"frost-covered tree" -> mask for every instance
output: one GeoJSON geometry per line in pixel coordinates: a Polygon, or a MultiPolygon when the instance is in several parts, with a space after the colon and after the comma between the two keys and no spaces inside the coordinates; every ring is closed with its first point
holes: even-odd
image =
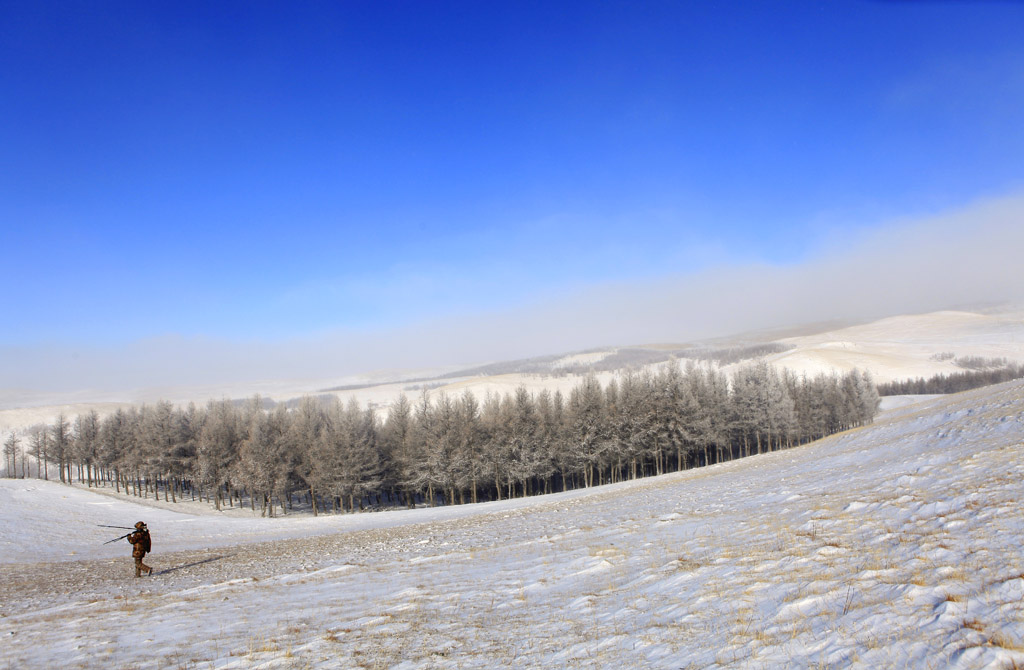
{"type": "Polygon", "coordinates": [[[482,450],[484,439],[484,433],[480,415],[480,407],[474,394],[467,389],[457,401],[455,409],[455,427],[454,436],[460,476],[459,488],[470,492],[470,501],[474,503],[478,501],[479,487],[486,474],[486,470],[482,450]]]}
{"type": "Polygon", "coordinates": [[[585,487],[596,485],[597,467],[613,444],[609,438],[604,410],[604,395],[600,384],[595,375],[588,375],[581,383],[572,389],[567,406],[569,430],[566,446],[571,470],[582,474],[585,487]]]}
{"type": "Polygon", "coordinates": [[[347,500],[349,511],[355,511],[356,503],[379,487],[381,479],[381,462],[377,451],[375,421],[372,410],[361,410],[354,397],[343,409],[339,402],[329,407],[325,429],[321,438],[327,442],[323,457],[327,459],[328,480],[323,485],[335,497],[347,500]]]}
{"type": "Polygon", "coordinates": [[[685,371],[684,378],[686,391],[685,402],[693,406],[686,409],[686,421],[689,438],[695,452],[703,455],[703,465],[710,465],[713,453],[717,462],[722,461],[720,428],[722,408],[715,405],[723,404],[727,387],[724,383],[719,388],[714,372],[691,363],[685,371]]]}
{"type": "Polygon", "coordinates": [[[488,391],[481,406],[481,447],[482,451],[481,468],[484,474],[490,481],[494,488],[495,496],[498,500],[502,500],[502,491],[507,469],[504,455],[505,451],[504,444],[505,435],[507,431],[504,425],[507,415],[503,408],[502,397],[488,391]]]}
{"type": "Polygon", "coordinates": [[[629,371],[623,378],[618,391],[618,401],[615,413],[609,412],[610,430],[622,462],[627,465],[629,479],[635,479],[641,475],[641,464],[649,455],[649,448],[657,439],[654,407],[653,382],[649,375],[639,375],[629,371]]]}
{"type": "Polygon", "coordinates": [[[403,451],[400,455],[400,477],[403,489],[409,492],[409,505],[414,506],[418,496],[424,496],[430,505],[435,504],[433,487],[435,479],[433,471],[434,465],[430,459],[429,446],[437,429],[433,424],[436,416],[428,392],[424,389],[413,410],[413,417],[403,451]]]}
{"type": "Polygon", "coordinates": [[[48,468],[49,460],[48,456],[49,434],[50,430],[48,426],[42,424],[38,424],[28,428],[29,440],[29,455],[36,461],[37,467],[37,477],[48,481],[48,468]]]}
{"type": "Polygon", "coordinates": [[[688,447],[687,406],[684,397],[685,387],[682,375],[677,364],[673,362],[663,368],[652,381],[653,387],[646,404],[651,428],[651,438],[648,444],[648,458],[653,461],[655,475],[662,475],[668,468],[668,456],[672,453],[676,453],[677,467],[682,467],[684,454],[688,447]]]}
{"type": "Polygon", "coordinates": [[[868,371],[853,370],[850,374],[852,378],[852,392],[855,397],[854,403],[855,407],[854,412],[856,419],[856,425],[863,425],[871,423],[878,411],[881,401],[877,387],[868,371]]]}
{"type": "Polygon", "coordinates": [[[552,478],[559,469],[558,456],[564,441],[564,403],[560,391],[553,394],[544,388],[535,398],[538,433],[537,437],[539,451],[534,475],[539,481],[544,493],[550,493],[552,489],[552,478]]]}
{"type": "Polygon", "coordinates": [[[416,490],[408,485],[406,474],[410,469],[407,463],[411,453],[410,441],[413,434],[413,408],[407,397],[402,393],[392,405],[380,430],[379,444],[384,473],[382,483],[384,489],[394,495],[400,491],[405,496],[406,504],[411,508],[414,504],[416,490]]]}
{"type": "Polygon", "coordinates": [[[182,439],[179,415],[171,403],[166,401],[160,401],[153,405],[145,405],[140,409],[139,434],[139,442],[138,447],[141,451],[142,466],[147,478],[147,485],[151,486],[155,497],[159,498],[159,486],[162,479],[165,501],[168,500],[173,487],[169,485],[172,473],[173,459],[179,443],[182,439]]]}
{"type": "Polygon", "coordinates": [[[319,485],[323,478],[323,467],[319,460],[320,451],[323,447],[321,437],[326,425],[326,417],[321,403],[313,397],[305,396],[300,401],[293,413],[290,429],[287,438],[287,448],[295,454],[296,473],[308,492],[314,515],[318,515],[320,510],[317,498],[319,485]]]}
{"type": "Polygon", "coordinates": [[[256,498],[260,498],[261,516],[274,516],[273,495],[278,495],[279,500],[283,499],[282,479],[284,466],[288,461],[286,453],[288,422],[287,409],[282,405],[270,412],[264,410],[262,401],[258,395],[247,402],[242,413],[242,436],[238,449],[238,456],[231,467],[231,479],[235,488],[242,487],[250,494],[250,509],[255,509],[256,498]]]}
{"type": "MultiPolygon", "coordinates": [[[[383,422],[353,399],[345,406],[334,396],[302,398],[293,410],[282,404],[269,411],[258,395],[242,405],[226,400],[180,410],[165,402],[120,410],[100,420],[95,413],[79,415],[71,425],[62,415],[53,426],[38,426],[29,432],[29,450],[39,463],[38,476],[46,478],[48,462],[57,462],[63,480],[69,481],[77,464],[80,479],[112,481],[137,495],[163,491],[165,501],[187,488],[195,499],[195,482],[220,509],[225,493],[231,505],[248,493],[252,509],[260,497],[262,514],[274,514],[274,496],[286,512],[295,491],[305,491],[316,515],[328,504],[354,511],[365,502],[398,501],[414,506],[423,494],[431,504],[443,499],[450,504],[557,490],[665,472],[786,447],[870,422],[879,408],[878,392],[869,375],[861,372],[800,377],[777,370],[762,360],[742,365],[730,379],[711,363],[688,364],[684,372],[673,359],[655,372],[627,373],[603,386],[592,373],[578,383],[567,397],[546,391],[533,395],[523,387],[503,396],[488,394],[481,403],[468,390],[457,399],[424,391],[415,407],[403,395],[394,403],[383,422]]],[[[8,470],[14,470],[10,447],[4,446],[8,470]]]]}
{"type": "Polygon", "coordinates": [[[735,458],[729,438],[729,385],[725,374],[720,369],[712,368],[703,372],[704,382],[700,387],[698,398],[702,411],[708,420],[708,437],[715,446],[718,462],[724,461],[727,449],[729,459],[735,458]]]}
{"type": "Polygon", "coordinates": [[[765,365],[766,370],[763,394],[765,406],[762,428],[764,432],[768,449],[781,448],[786,444],[790,444],[795,430],[796,422],[794,401],[790,395],[782,377],[776,368],[765,365]]]}
{"type": "Polygon", "coordinates": [[[60,413],[54,422],[49,428],[49,454],[58,464],[60,482],[65,483],[71,483],[71,446],[73,437],[70,422],[64,413],[60,413]]]}
{"type": "Polygon", "coordinates": [[[120,491],[123,481],[123,474],[120,469],[127,440],[125,436],[126,412],[121,408],[102,419],[99,430],[97,454],[97,461],[100,467],[106,474],[107,479],[113,479],[116,489],[120,491]]]}
{"type": "Polygon", "coordinates": [[[505,437],[508,479],[510,497],[517,485],[524,497],[530,494],[530,481],[541,474],[546,457],[541,442],[540,419],[534,400],[525,387],[521,386],[502,404],[508,416],[505,423],[507,430],[505,437]]]}
{"type": "Polygon", "coordinates": [[[100,419],[97,411],[91,410],[85,413],[80,414],[75,418],[73,432],[73,458],[79,467],[79,481],[85,480],[88,486],[92,487],[94,483],[94,468],[97,462],[97,454],[99,447],[100,419]]]}
{"type": "Polygon", "coordinates": [[[224,500],[224,489],[230,482],[231,467],[237,456],[242,435],[239,417],[233,404],[227,400],[208,402],[202,426],[199,433],[196,453],[199,478],[203,485],[213,488],[215,508],[220,511],[224,500]]]}
{"type": "Polygon", "coordinates": [[[21,442],[18,434],[12,431],[7,437],[3,444],[3,449],[5,460],[5,469],[6,473],[9,478],[15,478],[17,475],[18,454],[19,454],[21,442]]]}
{"type": "Polygon", "coordinates": [[[426,482],[429,500],[433,505],[435,493],[441,493],[450,505],[455,503],[456,490],[465,480],[465,465],[463,452],[460,448],[459,419],[456,405],[446,393],[440,393],[432,404],[428,402],[424,412],[418,413],[418,419],[422,422],[419,433],[423,450],[422,476],[426,482]]]}

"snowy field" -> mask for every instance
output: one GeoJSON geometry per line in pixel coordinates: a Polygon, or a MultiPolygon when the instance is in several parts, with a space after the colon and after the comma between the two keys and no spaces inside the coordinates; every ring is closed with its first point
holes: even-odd
{"type": "Polygon", "coordinates": [[[870,427],[840,434],[808,446],[672,475],[550,497],[454,508],[311,518],[260,519],[243,510],[219,514],[204,509],[139,505],[127,499],[28,480],[0,482],[0,668],[1019,668],[1024,664],[1024,384],[1017,382],[910,404],[895,403],[870,427]],[[117,534],[95,524],[128,525],[146,519],[154,536],[153,577],[134,579],[127,543],[101,544],[117,534]]]}

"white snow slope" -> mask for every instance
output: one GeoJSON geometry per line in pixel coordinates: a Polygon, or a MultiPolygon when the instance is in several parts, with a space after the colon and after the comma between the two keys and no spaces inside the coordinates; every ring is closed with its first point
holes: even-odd
{"type": "Polygon", "coordinates": [[[954,361],[936,358],[937,354],[994,359],[1003,358],[1019,362],[1024,361],[1024,320],[1020,313],[981,314],[959,311],[942,311],[933,313],[892,317],[857,326],[806,336],[783,339],[780,343],[792,346],[792,350],[766,357],[779,368],[786,368],[798,374],[812,375],[834,371],[846,372],[855,369],[870,371],[878,383],[905,379],[963,372],[954,361]]]}
{"type": "Polygon", "coordinates": [[[6,480],[0,486],[0,563],[0,668],[1006,668],[1024,667],[1024,384],[1016,382],[890,409],[875,424],[806,446],[673,475],[544,498],[433,510],[277,520],[177,513],[58,485],[6,480]],[[153,577],[134,579],[126,542],[103,546],[99,523],[129,525],[139,517],[148,521],[154,536],[153,577]]]}

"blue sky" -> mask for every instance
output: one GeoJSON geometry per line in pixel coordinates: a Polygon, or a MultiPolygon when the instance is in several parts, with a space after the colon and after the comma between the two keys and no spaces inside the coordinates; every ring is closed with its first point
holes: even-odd
{"type": "MultiPolygon", "coordinates": [[[[0,302],[0,386],[72,387],[201,380],[203,369],[187,362],[245,350],[221,375],[345,374],[363,367],[458,363],[607,344],[615,337],[674,341],[771,323],[718,318],[699,301],[678,303],[688,316],[665,320],[665,303],[630,316],[634,331],[604,330],[600,322],[655,291],[687,286],[706,297],[725,277],[804,272],[846,248],[869,249],[896,227],[918,230],[962,221],[943,234],[951,246],[981,227],[991,248],[1012,241],[1024,176],[1024,4],[1012,2],[852,2],[688,2],[424,2],[224,3],[8,2],[0,6],[0,279],[5,287],[0,302]],[[139,352],[120,378],[108,363],[119,350],[139,352]],[[997,210],[999,223],[976,225],[968,212],[997,210]],[[555,323],[586,303],[594,309],[571,323],[555,323]],[[142,362],[156,358],[173,363],[174,374],[142,362]],[[375,353],[354,354],[369,342],[390,343],[375,353]]],[[[871,299],[811,300],[786,318],[824,318],[870,312],[871,299]]],[[[1007,297],[1007,281],[993,276],[991,293],[978,281],[978,300],[1007,297]]],[[[950,292],[940,284],[919,303],[934,308],[950,292]]],[[[747,312],[742,286],[725,302],[747,312]]],[[[910,296],[887,309],[916,308],[910,296]]],[[[962,270],[973,278],[991,263],[962,270]]]]}

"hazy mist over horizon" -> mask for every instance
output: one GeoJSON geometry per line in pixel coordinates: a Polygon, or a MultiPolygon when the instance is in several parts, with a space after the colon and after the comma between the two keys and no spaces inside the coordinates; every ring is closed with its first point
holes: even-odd
{"type": "Polygon", "coordinates": [[[876,230],[841,245],[838,241],[806,262],[787,266],[752,265],[719,267],[692,274],[587,286],[560,296],[540,296],[531,304],[492,313],[440,316],[389,329],[323,333],[302,338],[273,341],[234,341],[176,336],[156,337],[107,348],[58,343],[29,350],[3,351],[4,387],[67,391],[85,389],[112,390],[167,385],[193,385],[285,379],[331,379],[375,371],[467,366],[494,361],[571,352],[595,347],[684,342],[833,320],[861,320],[994,303],[1014,303],[1024,298],[1024,277],[1015,263],[1024,243],[1024,197],[986,201],[960,211],[876,230]]]}

